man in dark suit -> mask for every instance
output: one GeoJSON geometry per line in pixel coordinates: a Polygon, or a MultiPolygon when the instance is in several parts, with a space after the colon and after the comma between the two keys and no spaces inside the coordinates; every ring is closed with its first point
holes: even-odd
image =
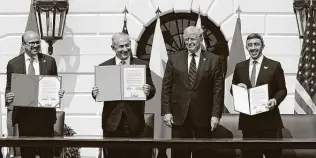
{"type": "MultiPolygon", "coordinates": [[[[102,125],[103,133],[104,137],[141,137],[143,133],[145,125],[144,117],[145,105],[145,101],[106,101],[104,103],[102,117],[102,125]]],[[[146,65],[146,84],[144,84],[142,88],[147,97],[148,100],[152,98],[155,94],[155,87],[153,84],[151,76],[151,72],[146,62],[131,56],[131,41],[128,35],[124,33],[116,33],[112,38],[112,49],[116,54],[116,56],[100,64],[99,66],[116,65],[146,65]]],[[[104,155],[108,158],[127,158],[142,157],[141,150],[135,149],[122,149],[109,148],[103,149],[104,155]]],[[[92,95],[94,99],[97,97],[99,91],[98,87],[94,86],[92,91],[92,95]]],[[[108,74],[110,78],[112,74],[108,74]]]]}
{"type": "MultiPolygon", "coordinates": [[[[56,63],[54,58],[44,54],[40,53],[40,40],[39,36],[36,32],[28,31],[23,34],[22,39],[22,44],[24,48],[24,53],[10,60],[7,65],[7,72],[6,95],[6,105],[8,108],[8,113],[11,113],[13,110],[12,118],[7,118],[12,120],[12,126],[18,123],[19,129],[19,136],[29,136],[50,137],[54,137],[54,130],[53,128],[56,121],[56,109],[54,108],[21,107],[12,106],[11,104],[14,98],[14,95],[11,91],[11,77],[12,73],[34,75],[51,75],[58,76],[56,63]]],[[[36,152],[36,148],[28,147],[21,147],[21,154],[22,158],[35,158],[36,152]]],[[[53,148],[39,148],[39,154],[41,158],[53,158],[53,148]]],[[[59,97],[62,98],[65,90],[59,90],[59,97]]]]}
{"type": "MultiPolygon", "coordinates": [[[[162,108],[162,114],[166,125],[172,128],[172,138],[212,138],[212,132],[216,127],[222,115],[224,92],[224,81],[219,56],[216,55],[201,49],[201,44],[203,40],[202,29],[194,26],[190,26],[184,30],[184,40],[187,50],[177,52],[169,56],[165,72],[163,79],[161,100],[162,108]]],[[[172,149],[172,158],[191,158],[191,149],[172,149]]],[[[199,151],[192,151],[193,158],[201,158],[213,156],[207,152],[204,150],[199,151]]]]}
{"type": "MultiPolygon", "coordinates": [[[[234,84],[247,89],[247,88],[256,87],[261,85],[268,84],[268,90],[269,100],[266,106],[269,111],[259,114],[252,116],[240,113],[239,122],[239,129],[242,130],[243,138],[282,138],[282,131],[283,125],[278,107],[287,95],[287,90],[285,84],[285,79],[283,70],[280,63],[276,61],[269,59],[262,55],[262,51],[265,45],[263,39],[260,34],[254,33],[247,36],[246,47],[250,55],[250,59],[244,61],[237,64],[234,71],[232,84],[234,84]]],[[[262,158],[264,154],[266,158],[280,158],[282,153],[282,149],[277,149],[273,150],[242,150],[243,158],[262,158]]]]}

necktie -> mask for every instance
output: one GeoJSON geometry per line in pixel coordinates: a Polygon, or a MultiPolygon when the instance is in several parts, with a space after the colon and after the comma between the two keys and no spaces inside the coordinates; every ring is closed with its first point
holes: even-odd
{"type": "Polygon", "coordinates": [[[35,75],[35,71],[33,63],[34,59],[32,56],[29,60],[30,63],[28,69],[28,74],[31,75],[35,75]]]}
{"type": "Polygon", "coordinates": [[[195,82],[196,76],[196,63],[195,58],[196,54],[194,53],[193,53],[190,55],[192,56],[190,64],[189,73],[189,84],[191,88],[193,87],[195,82]]]}
{"type": "Polygon", "coordinates": [[[120,63],[120,65],[125,65],[126,64],[125,60],[122,60],[120,63]]]}
{"type": "Polygon", "coordinates": [[[255,87],[256,83],[255,80],[256,82],[255,78],[256,80],[256,67],[257,61],[253,61],[253,66],[251,74],[251,83],[252,87],[255,87]]]}

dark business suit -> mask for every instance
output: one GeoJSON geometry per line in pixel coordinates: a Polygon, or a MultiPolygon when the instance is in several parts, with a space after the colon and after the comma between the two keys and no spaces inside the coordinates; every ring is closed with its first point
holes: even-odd
{"type": "MultiPolygon", "coordinates": [[[[13,110],[12,119],[12,125],[18,124],[19,128],[19,136],[34,136],[51,137],[54,135],[54,131],[53,127],[56,121],[56,109],[52,108],[47,108],[25,107],[17,107],[9,106],[8,108],[8,112],[13,110]]],[[[11,92],[11,74],[13,73],[22,74],[26,74],[25,59],[24,54],[21,54],[8,62],[7,67],[7,74],[6,93],[11,92]]],[[[40,75],[50,75],[57,76],[57,68],[55,60],[53,57],[39,53],[38,55],[40,75]]],[[[36,152],[35,148],[30,148],[22,147],[21,150],[21,154],[23,158],[34,157],[36,152]]],[[[41,157],[52,157],[53,150],[49,148],[41,148],[38,153],[41,157]]],[[[6,102],[6,107],[8,105],[6,102]]]]}
{"type": "MultiPolygon", "coordinates": [[[[145,125],[144,115],[145,107],[145,101],[106,101],[104,103],[102,115],[102,126],[104,137],[140,137],[143,133],[145,125]]],[[[106,158],[120,158],[126,156],[133,158],[134,157],[141,157],[141,153],[138,149],[134,150],[126,149],[126,151],[119,149],[114,149],[109,148],[103,150],[108,152],[103,154],[108,156],[106,158]]],[[[155,94],[155,87],[153,84],[151,76],[151,72],[146,62],[136,58],[130,57],[130,65],[146,65],[146,83],[150,85],[151,87],[149,95],[147,96],[147,100],[151,99],[155,94]]],[[[116,65],[116,61],[115,58],[111,58],[98,66],[116,65]]],[[[109,77],[112,75],[108,73],[109,77]]]]}
{"type": "MultiPolygon", "coordinates": [[[[281,138],[282,134],[281,130],[283,127],[283,125],[278,107],[287,95],[287,89],[286,89],[284,73],[280,63],[276,61],[263,57],[256,83],[256,87],[257,86],[268,84],[269,99],[275,98],[277,105],[272,110],[259,114],[252,116],[240,113],[239,122],[239,129],[242,130],[244,138],[281,138]]],[[[233,75],[233,79],[232,83],[235,84],[244,83],[248,88],[252,87],[249,77],[249,58],[248,60],[241,62],[236,65],[235,70],[233,75]]],[[[244,157],[248,158],[254,158],[261,157],[264,153],[266,158],[276,158],[281,157],[281,150],[268,150],[263,151],[257,150],[253,151],[244,150],[243,153],[244,157]]]]}
{"type": "MultiPolygon", "coordinates": [[[[165,72],[163,79],[161,99],[162,109],[162,115],[170,113],[172,114],[174,123],[172,129],[172,138],[190,138],[194,137],[199,138],[211,138],[211,128],[210,121],[212,116],[215,117],[221,118],[222,114],[224,94],[224,81],[219,56],[202,50],[200,56],[198,68],[194,86],[192,88],[189,86],[188,69],[188,50],[177,52],[169,56],[165,72]]],[[[172,158],[186,158],[190,157],[190,149],[172,149],[172,158]]],[[[201,158],[206,156],[206,154],[202,152],[193,152],[193,157],[201,158]]]]}

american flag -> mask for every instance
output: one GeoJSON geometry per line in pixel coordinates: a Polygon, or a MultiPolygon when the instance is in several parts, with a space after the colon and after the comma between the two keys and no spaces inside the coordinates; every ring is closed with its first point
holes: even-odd
{"type": "Polygon", "coordinates": [[[302,49],[299,61],[297,76],[297,80],[295,94],[295,114],[312,114],[316,113],[316,105],[315,107],[316,98],[315,94],[316,90],[316,25],[313,13],[311,8],[309,14],[308,12],[308,17],[305,30],[302,49]]]}
{"type": "Polygon", "coordinates": [[[124,23],[123,27],[122,32],[128,35],[129,35],[127,27],[127,19],[126,15],[128,12],[127,7],[126,9],[126,5],[123,11],[124,15],[124,23]]]}
{"type": "Polygon", "coordinates": [[[129,35],[127,27],[127,21],[128,20],[124,19],[124,23],[123,27],[122,32],[128,35],[129,35]]]}

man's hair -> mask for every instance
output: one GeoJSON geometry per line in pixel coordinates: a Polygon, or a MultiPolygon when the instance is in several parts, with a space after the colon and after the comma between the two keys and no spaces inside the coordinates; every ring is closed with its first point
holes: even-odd
{"type": "Polygon", "coordinates": [[[24,36],[31,33],[37,34],[37,36],[39,36],[37,32],[31,31],[27,31],[23,33],[21,39],[22,39],[22,43],[25,43],[25,39],[24,36]]]}
{"type": "Polygon", "coordinates": [[[116,33],[112,36],[112,47],[114,45],[114,41],[117,37],[121,36],[125,36],[129,38],[129,37],[126,33],[120,32],[116,33]]]}
{"type": "Polygon", "coordinates": [[[261,35],[257,33],[253,33],[249,35],[248,36],[246,40],[247,41],[251,39],[260,39],[262,46],[265,46],[264,41],[261,35]]]}
{"type": "Polygon", "coordinates": [[[203,29],[199,28],[201,27],[195,26],[190,26],[186,28],[185,27],[184,32],[186,32],[190,30],[194,30],[198,36],[198,37],[203,38],[203,29]]]}

